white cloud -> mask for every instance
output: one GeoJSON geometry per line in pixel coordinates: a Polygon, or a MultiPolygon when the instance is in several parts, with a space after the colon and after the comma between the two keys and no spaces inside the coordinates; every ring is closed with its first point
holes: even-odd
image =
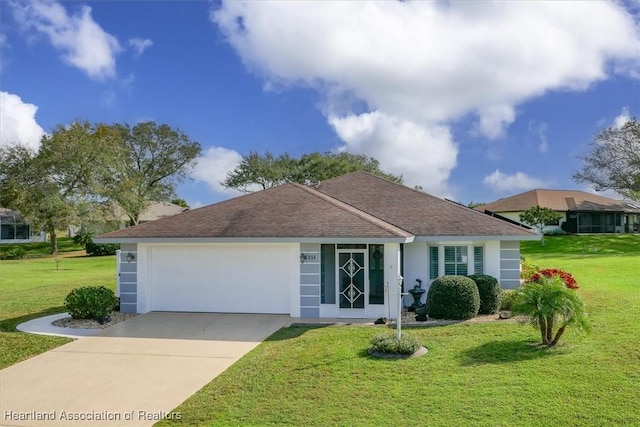
{"type": "Polygon", "coordinates": [[[452,140],[449,128],[445,126],[424,125],[390,116],[377,111],[359,115],[350,115],[342,117],[330,116],[329,121],[338,135],[346,143],[341,149],[351,153],[366,154],[373,157],[379,161],[382,169],[390,173],[402,175],[405,183],[410,186],[420,185],[427,192],[443,196],[451,196],[451,191],[447,185],[447,180],[456,163],[457,147],[452,140]]]}
{"type": "Polygon", "coordinates": [[[153,44],[152,40],[148,39],[132,38],[128,40],[129,47],[130,46],[135,50],[135,54],[136,56],[140,56],[147,48],[152,46],[153,44]]]}
{"type": "Polygon", "coordinates": [[[548,125],[545,121],[530,120],[528,126],[529,133],[535,137],[539,139],[538,148],[541,153],[545,153],[548,152],[549,147],[547,135],[548,125]]]}
{"type": "Polygon", "coordinates": [[[446,5],[436,2],[325,2],[319,1],[279,2],[227,1],[212,16],[247,65],[267,79],[284,84],[306,83],[315,87],[330,87],[365,100],[371,109],[380,109],[416,119],[448,120],[470,112],[488,116],[487,122],[510,121],[513,105],[554,88],[584,88],[594,81],[604,78],[607,59],[638,57],[638,37],[631,17],[613,3],[593,2],[579,5],[551,2],[498,2],[492,3],[456,2],[446,5]]]}
{"type": "Polygon", "coordinates": [[[631,120],[629,109],[628,107],[623,107],[620,114],[613,120],[613,127],[617,129],[619,129],[631,120]]]}
{"type": "Polygon", "coordinates": [[[117,39],[105,31],[93,19],[90,6],[81,6],[77,14],[70,14],[61,4],[54,1],[40,0],[16,1],[11,2],[16,19],[26,31],[34,31],[38,34],[46,35],[52,46],[61,52],[63,61],[83,71],[90,77],[97,80],[101,80],[116,77],[116,56],[122,49],[117,39]]]}
{"type": "Polygon", "coordinates": [[[36,105],[24,102],[18,95],[0,91],[0,146],[6,146],[18,144],[32,148],[35,152],[39,147],[41,138],[45,133],[43,129],[36,121],[35,116],[38,109],[36,105]]]}
{"type": "Polygon", "coordinates": [[[504,136],[506,128],[515,121],[515,112],[512,106],[508,105],[495,105],[479,109],[478,115],[479,113],[479,121],[476,130],[489,139],[496,139],[504,136]]]}
{"type": "Polygon", "coordinates": [[[227,173],[233,170],[242,161],[242,156],[236,151],[222,147],[211,147],[204,152],[200,157],[193,171],[192,176],[194,179],[205,182],[210,187],[213,192],[229,194],[238,194],[237,190],[226,189],[219,183],[226,179],[227,173]]]}
{"type": "Polygon", "coordinates": [[[548,185],[548,183],[542,180],[528,176],[527,174],[520,172],[510,175],[505,174],[496,169],[496,171],[484,178],[483,183],[495,191],[504,192],[526,191],[536,188],[542,188],[548,185]]]}
{"type": "Polygon", "coordinates": [[[476,131],[490,139],[500,138],[515,119],[518,105],[552,90],[582,90],[607,77],[607,72],[623,69],[632,76],[640,57],[638,49],[640,35],[632,17],[620,4],[613,2],[515,2],[337,1],[269,2],[222,1],[221,6],[211,12],[210,16],[250,70],[265,80],[265,87],[280,89],[298,86],[314,87],[324,98],[323,111],[346,145],[345,150],[357,150],[376,157],[395,153],[380,161],[399,168],[402,162],[393,157],[409,156],[400,172],[423,183],[426,168],[415,157],[427,158],[438,172],[437,186],[443,186],[456,162],[457,149],[450,136],[432,139],[431,133],[469,115],[477,118],[476,131]],[[403,129],[404,135],[421,134],[414,142],[401,142],[389,129],[403,129]],[[433,151],[439,153],[434,158],[427,154],[433,151]],[[350,128],[364,127],[359,133],[350,128]]]}

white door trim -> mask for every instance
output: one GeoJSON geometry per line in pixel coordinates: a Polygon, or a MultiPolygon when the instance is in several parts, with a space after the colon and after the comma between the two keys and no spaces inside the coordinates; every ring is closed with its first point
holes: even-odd
{"type": "Polygon", "coordinates": [[[338,309],[338,318],[366,318],[368,310],[369,288],[368,244],[367,248],[359,249],[336,249],[336,273],[335,277],[336,283],[336,302],[338,309]],[[364,266],[362,266],[364,273],[364,281],[363,285],[364,293],[364,308],[352,308],[350,309],[340,308],[341,287],[340,278],[340,270],[341,266],[339,261],[340,255],[345,253],[350,254],[363,254],[364,266]]]}

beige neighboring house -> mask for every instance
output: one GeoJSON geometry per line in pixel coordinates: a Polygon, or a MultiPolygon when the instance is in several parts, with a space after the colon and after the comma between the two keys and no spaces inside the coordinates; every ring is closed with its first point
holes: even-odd
{"type": "MultiPolygon", "coordinates": [[[[140,214],[139,224],[145,223],[172,216],[188,210],[189,209],[169,202],[151,202],[148,208],[140,214]]],[[[118,216],[118,220],[104,224],[94,224],[89,227],[96,235],[110,231],[126,228],[130,226],[130,221],[128,216],[122,212],[118,216]]],[[[79,231],[81,227],[76,226],[68,228],[68,237],[74,237],[79,231]]]]}
{"type": "Polygon", "coordinates": [[[498,200],[475,208],[490,215],[521,223],[519,216],[522,212],[537,205],[551,209],[562,214],[562,218],[554,224],[550,223],[545,231],[550,231],[559,228],[568,233],[636,233],[640,231],[640,202],[618,200],[578,190],[561,190],[535,189],[498,200]]]}
{"type": "MultiPolygon", "coordinates": [[[[182,212],[186,211],[189,209],[169,202],[152,202],[148,208],[141,213],[139,220],[139,224],[149,222],[175,215],[182,212]]],[[[128,222],[128,217],[124,216],[125,221],[128,222]]]]}

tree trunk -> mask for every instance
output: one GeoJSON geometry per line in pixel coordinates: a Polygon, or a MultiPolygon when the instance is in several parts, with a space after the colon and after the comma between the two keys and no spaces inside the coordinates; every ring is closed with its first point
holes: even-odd
{"type": "Polygon", "coordinates": [[[561,337],[566,327],[566,325],[559,328],[553,340],[549,345],[549,347],[554,346],[557,344],[561,337]]]}
{"type": "Polygon", "coordinates": [[[138,212],[133,215],[129,215],[130,221],[130,226],[134,226],[138,225],[140,213],[138,212]]]}
{"type": "Polygon", "coordinates": [[[539,316],[538,321],[540,329],[542,341],[542,344],[548,344],[547,337],[547,328],[546,321],[545,317],[541,316],[539,316]]]}
{"type": "Polygon", "coordinates": [[[549,343],[552,341],[553,335],[553,326],[554,322],[553,321],[553,317],[550,317],[546,319],[546,342],[549,343]]]}
{"type": "Polygon", "coordinates": [[[49,229],[48,233],[50,237],[51,247],[51,252],[49,253],[53,254],[57,253],[58,249],[57,242],[57,235],[55,229],[49,229]]]}

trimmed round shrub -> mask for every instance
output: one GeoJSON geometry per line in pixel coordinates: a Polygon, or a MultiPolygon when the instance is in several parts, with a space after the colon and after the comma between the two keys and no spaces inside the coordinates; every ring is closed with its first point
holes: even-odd
{"type": "Polygon", "coordinates": [[[421,344],[418,338],[406,332],[402,332],[400,341],[396,340],[396,333],[386,333],[375,336],[371,341],[372,346],[371,350],[378,353],[395,354],[410,355],[416,352],[421,346],[421,344]]]}
{"type": "Polygon", "coordinates": [[[92,287],[83,287],[74,289],[66,296],[64,305],[73,319],[94,319],[101,320],[111,313],[117,305],[118,301],[113,291],[103,286],[96,286],[92,287]]]}
{"type": "Polygon", "coordinates": [[[480,305],[480,299],[478,288],[473,280],[465,276],[447,276],[446,275],[438,278],[433,281],[427,294],[426,305],[427,315],[432,318],[439,319],[466,320],[475,317],[478,313],[480,305]]]}
{"type": "Polygon", "coordinates": [[[468,276],[476,283],[479,292],[480,302],[479,314],[491,314],[496,313],[499,309],[502,289],[496,278],[492,276],[483,274],[476,274],[468,276]]]}
{"type": "Polygon", "coordinates": [[[519,291],[515,289],[507,289],[502,291],[501,299],[500,304],[500,310],[511,310],[519,294],[519,291]]]}

